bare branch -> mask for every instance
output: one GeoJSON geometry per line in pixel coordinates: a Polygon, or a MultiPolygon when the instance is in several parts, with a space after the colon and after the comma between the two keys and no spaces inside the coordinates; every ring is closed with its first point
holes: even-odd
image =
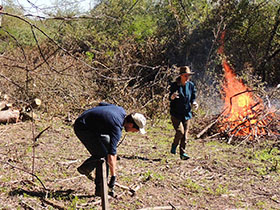
{"type": "Polygon", "coordinates": [[[26,170],[13,165],[10,163],[6,161],[0,161],[1,163],[6,164],[10,166],[11,166],[11,167],[24,172],[31,175],[37,179],[46,191],[48,191],[48,190],[43,183],[39,178],[38,176],[33,173],[30,172],[26,170]]]}

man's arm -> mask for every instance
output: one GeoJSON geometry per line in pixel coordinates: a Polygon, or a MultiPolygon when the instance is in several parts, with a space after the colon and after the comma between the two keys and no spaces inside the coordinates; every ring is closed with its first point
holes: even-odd
{"type": "Polygon", "coordinates": [[[113,196],[114,198],[114,187],[116,180],[116,167],[117,155],[108,154],[108,162],[111,175],[111,176],[110,180],[108,184],[109,190],[109,195],[113,196]]]}
{"type": "Polygon", "coordinates": [[[108,154],[108,162],[111,176],[116,176],[116,169],[117,155],[108,154]]]}

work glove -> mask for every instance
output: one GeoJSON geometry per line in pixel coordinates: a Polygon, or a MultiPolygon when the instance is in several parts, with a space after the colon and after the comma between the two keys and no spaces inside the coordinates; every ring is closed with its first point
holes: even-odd
{"type": "Polygon", "coordinates": [[[196,110],[197,110],[199,106],[197,102],[195,100],[192,105],[195,111],[196,110]]]}
{"type": "Polygon", "coordinates": [[[110,196],[114,197],[114,188],[116,180],[116,176],[111,176],[108,186],[109,187],[108,191],[110,196]]]}

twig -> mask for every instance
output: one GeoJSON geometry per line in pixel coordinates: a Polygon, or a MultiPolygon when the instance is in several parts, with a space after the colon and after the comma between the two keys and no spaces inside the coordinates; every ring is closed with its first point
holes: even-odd
{"type": "Polygon", "coordinates": [[[221,135],[221,133],[216,133],[206,138],[207,139],[205,140],[210,139],[219,135],[221,135]]]}
{"type": "Polygon", "coordinates": [[[218,118],[213,122],[211,123],[206,127],[198,134],[197,135],[196,137],[199,138],[205,133],[215,124],[218,122],[218,118]]]}
{"type": "Polygon", "coordinates": [[[216,117],[215,121],[210,124],[201,131],[196,137],[199,138],[206,132],[214,125],[220,120],[221,119],[219,119],[221,115],[222,117],[222,115],[225,111],[227,109],[225,109],[216,117]]]}
{"type": "Polygon", "coordinates": [[[129,190],[129,191],[133,189],[127,186],[123,185],[122,185],[116,182],[115,185],[116,186],[122,189],[129,190]]]}
{"type": "MultiPolygon", "coordinates": [[[[138,191],[141,187],[141,185],[138,185],[134,188],[122,185],[118,183],[115,184],[115,185],[120,188],[128,191],[128,193],[132,196],[134,196],[137,190],[138,191]]],[[[116,196],[116,198],[120,198],[123,194],[126,194],[124,193],[121,194],[116,196]]]]}
{"type": "Polygon", "coordinates": [[[13,165],[8,162],[0,161],[1,162],[10,166],[14,168],[29,174],[35,177],[40,183],[47,192],[48,190],[43,183],[39,178],[38,176],[33,173],[30,172],[26,170],[13,165]]]}
{"type": "Polygon", "coordinates": [[[26,210],[36,210],[33,208],[25,202],[22,200],[19,202],[22,207],[26,210]]]}
{"type": "Polygon", "coordinates": [[[167,203],[172,207],[172,210],[177,210],[177,209],[171,202],[167,203]]]}
{"type": "Polygon", "coordinates": [[[36,142],[45,131],[51,127],[52,126],[49,126],[43,130],[34,138],[34,142],[36,142]]]}

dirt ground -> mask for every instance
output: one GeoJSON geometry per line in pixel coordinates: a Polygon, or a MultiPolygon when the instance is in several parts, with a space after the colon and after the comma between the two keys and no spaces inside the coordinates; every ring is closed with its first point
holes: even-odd
{"type": "MultiPolygon", "coordinates": [[[[165,120],[154,126],[148,126],[147,135],[133,134],[125,134],[125,139],[118,148],[118,168],[117,182],[121,185],[127,186],[137,190],[135,194],[116,186],[115,190],[118,198],[109,198],[110,209],[122,210],[147,209],[206,209],[212,210],[255,209],[280,209],[280,150],[273,147],[269,143],[252,145],[245,144],[229,145],[217,139],[213,140],[193,139],[189,141],[187,150],[192,159],[186,161],[180,160],[179,155],[173,155],[169,153],[174,132],[169,121],[165,120]]],[[[60,119],[55,119],[51,121],[37,121],[34,125],[30,122],[21,122],[16,124],[0,125],[0,159],[1,163],[0,174],[0,210],[20,209],[101,209],[100,198],[94,195],[94,183],[78,173],[76,169],[89,155],[87,151],[75,136],[71,124],[67,124],[60,119]],[[33,138],[50,125],[37,140],[33,148],[33,138]],[[35,158],[31,157],[35,154],[35,158]]]]}

